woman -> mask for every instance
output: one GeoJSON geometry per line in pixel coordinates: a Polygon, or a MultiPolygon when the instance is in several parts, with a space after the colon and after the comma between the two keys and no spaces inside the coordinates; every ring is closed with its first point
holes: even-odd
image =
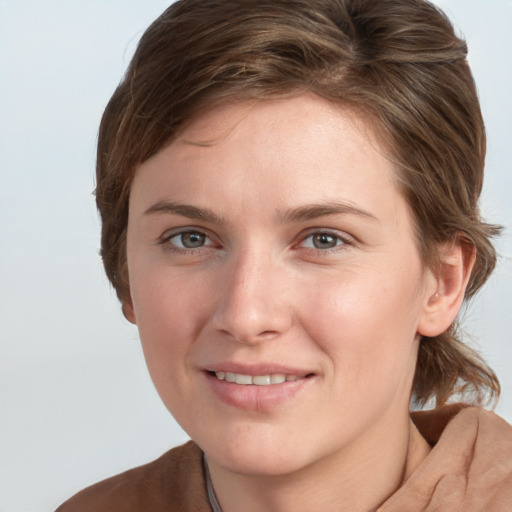
{"type": "Polygon", "coordinates": [[[144,34],[126,75],[107,106],[99,133],[97,200],[102,219],[102,254],[106,271],[119,296],[126,318],[138,326],[150,374],[164,403],[193,441],[162,456],[159,460],[92,486],[65,503],[59,510],[299,511],[304,510],[391,511],[462,510],[503,511],[512,509],[512,433],[505,421],[479,408],[445,404],[454,394],[476,404],[499,397],[499,384],[492,370],[456,336],[456,316],[463,302],[481,288],[494,267],[495,255],[490,239],[499,229],[480,220],[478,209],[485,152],[485,134],[473,80],[465,58],[466,48],[442,13],[424,0],[228,0],[182,0],[172,5],[144,34]],[[409,414],[410,399],[422,405],[433,400],[435,410],[409,414]]]}

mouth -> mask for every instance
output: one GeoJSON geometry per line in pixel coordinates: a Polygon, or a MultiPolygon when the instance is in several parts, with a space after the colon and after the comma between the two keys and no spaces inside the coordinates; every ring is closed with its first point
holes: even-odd
{"type": "Polygon", "coordinates": [[[318,379],[316,373],[309,373],[296,369],[288,369],[264,365],[252,368],[229,364],[204,371],[206,381],[214,394],[222,402],[232,407],[254,412],[269,412],[285,404],[292,404],[306,389],[311,388],[318,379]]]}
{"type": "Polygon", "coordinates": [[[225,404],[235,408],[259,413],[280,410],[276,406],[292,406],[307,389],[316,389],[315,384],[319,382],[319,374],[298,366],[285,366],[271,362],[267,363],[263,362],[247,364],[231,361],[224,361],[206,366],[203,370],[203,374],[210,389],[217,398],[225,404]]]}
{"type": "Polygon", "coordinates": [[[252,375],[223,371],[210,371],[209,374],[216,377],[218,380],[241,385],[252,386],[271,386],[285,383],[286,382],[293,382],[313,376],[313,374],[291,374],[277,373],[258,375],[252,375]]]}

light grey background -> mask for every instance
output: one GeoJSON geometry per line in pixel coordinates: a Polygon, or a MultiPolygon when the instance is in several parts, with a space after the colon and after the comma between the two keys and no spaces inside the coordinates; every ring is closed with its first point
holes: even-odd
{"type": "MultiPolygon", "coordinates": [[[[52,510],[71,494],[93,482],[157,457],[170,447],[187,439],[161,404],[147,374],[135,329],[123,319],[114,295],[104,277],[99,256],[99,225],[92,195],[96,134],[101,112],[121,76],[144,29],[169,3],[162,0],[0,0],[0,377],[1,391],[0,512],[30,512],[52,510]]],[[[512,315],[512,180],[510,151],[512,144],[512,0],[438,0],[468,39],[471,62],[480,93],[490,141],[482,209],[489,221],[503,223],[509,228],[498,244],[501,260],[494,276],[473,306],[464,325],[501,378],[504,395],[496,411],[512,422],[512,348],[509,321],[512,315]]]]}

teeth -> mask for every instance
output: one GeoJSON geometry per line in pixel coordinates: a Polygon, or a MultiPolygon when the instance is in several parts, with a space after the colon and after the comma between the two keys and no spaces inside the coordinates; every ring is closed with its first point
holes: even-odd
{"type": "Polygon", "coordinates": [[[235,380],[236,384],[247,385],[249,385],[253,383],[253,381],[252,377],[248,375],[236,374],[235,375],[235,380]]]}
{"type": "Polygon", "coordinates": [[[263,386],[272,384],[271,383],[271,376],[269,375],[266,375],[262,376],[256,376],[252,377],[252,382],[253,384],[263,386]]]}
{"type": "Polygon", "coordinates": [[[228,382],[244,385],[252,385],[265,386],[275,384],[280,384],[286,382],[292,382],[298,380],[300,377],[296,375],[277,374],[253,376],[220,371],[214,373],[219,380],[225,380],[228,382]]]}

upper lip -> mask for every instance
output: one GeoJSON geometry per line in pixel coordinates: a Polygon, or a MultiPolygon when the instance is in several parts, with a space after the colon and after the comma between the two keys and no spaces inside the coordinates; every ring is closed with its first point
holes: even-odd
{"type": "Polygon", "coordinates": [[[276,364],[260,363],[262,364],[243,364],[232,362],[222,362],[205,366],[205,370],[211,372],[229,372],[244,375],[256,376],[263,375],[282,374],[287,375],[306,376],[315,372],[301,368],[287,366],[276,364]]]}

